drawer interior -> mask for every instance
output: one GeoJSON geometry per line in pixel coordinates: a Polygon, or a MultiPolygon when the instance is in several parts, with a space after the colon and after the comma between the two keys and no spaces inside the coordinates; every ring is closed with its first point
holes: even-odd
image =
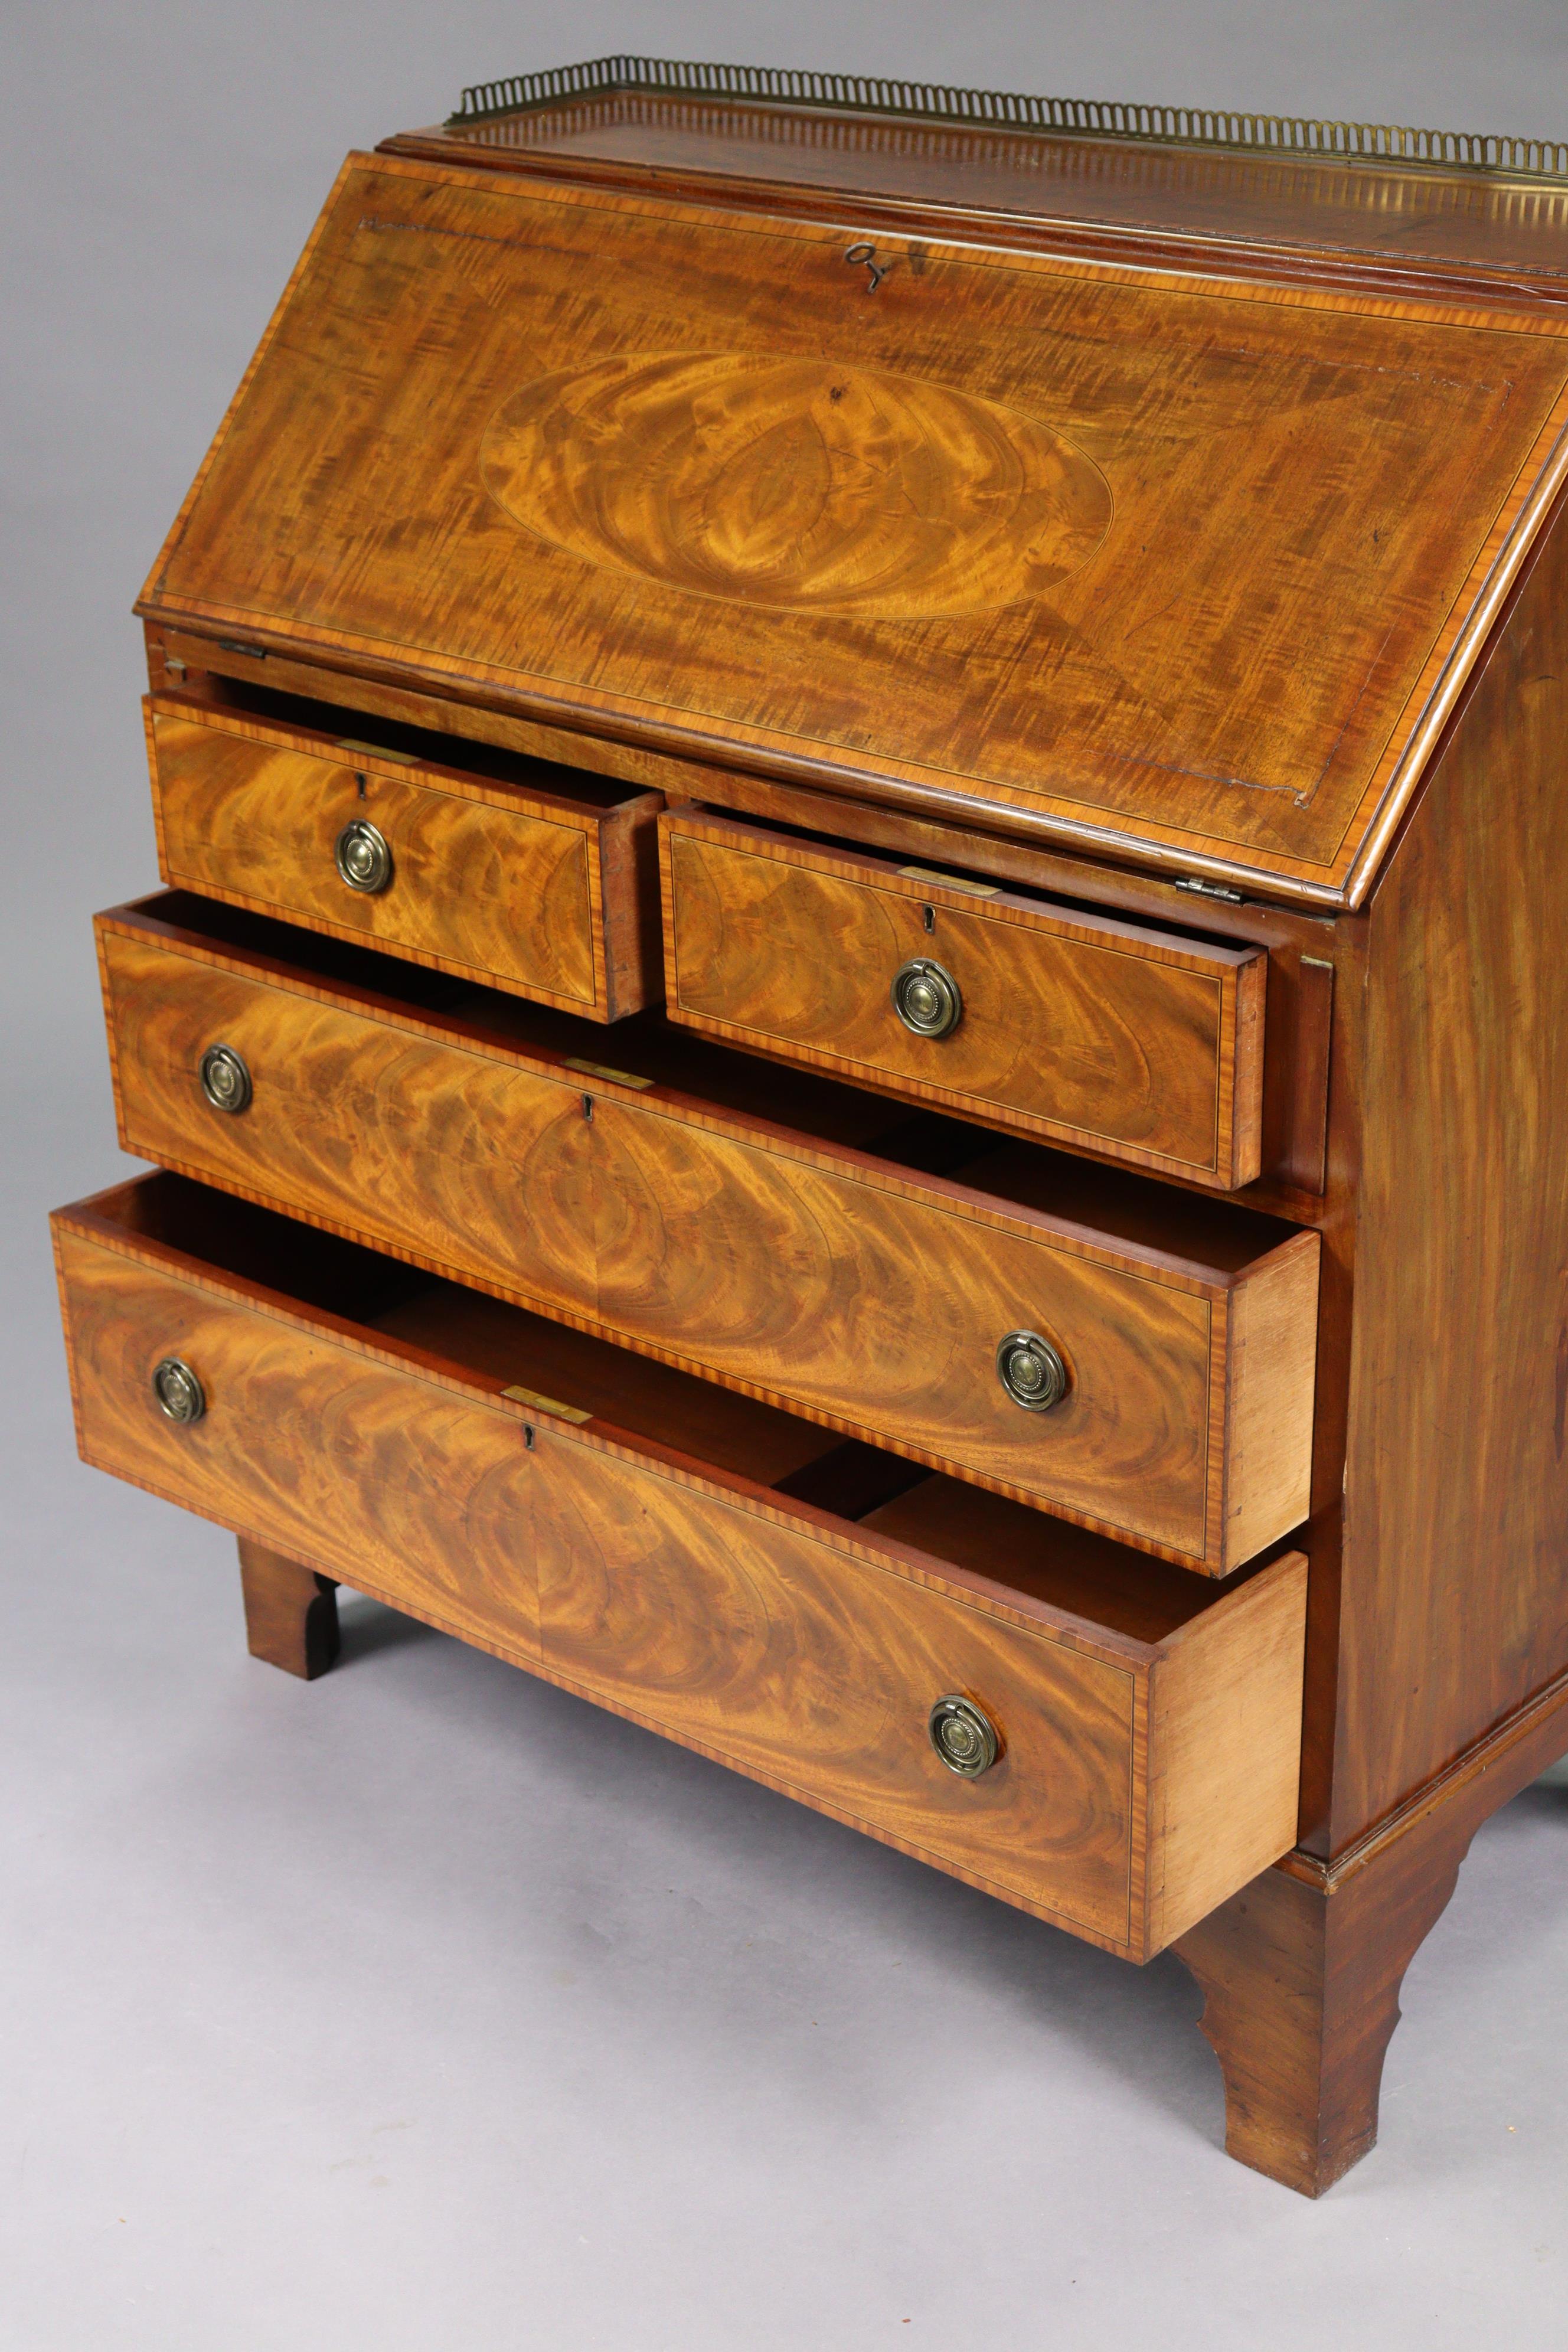
{"type": "Polygon", "coordinates": [[[160,1171],[92,1203],[94,1215],[211,1272],[265,1287],[289,1306],[331,1318],[406,1355],[416,1367],[437,1368],[491,1392],[520,1388],[602,1425],[603,1434],[679,1455],[773,1490],[783,1502],[832,1514],[1023,1595],[1138,1641],[1158,1643],[1246,1583],[1264,1563],[1218,1583],[974,1487],[740,1394],[185,1179],[160,1171]]]}
{"type": "MultiPolygon", "coordinates": [[[[1165,917],[1117,914],[1106,902],[1090,896],[1076,895],[1067,884],[1037,887],[1009,875],[1001,879],[954,855],[928,863],[858,834],[838,833],[731,808],[717,800],[677,806],[671,816],[711,819],[724,825],[742,847],[752,844],[763,852],[771,843],[822,852],[831,858],[855,860],[871,881],[885,873],[906,878],[921,878],[939,887],[972,895],[977,912],[999,898],[1052,915],[1079,915],[1092,922],[1120,922],[1131,930],[1168,939],[1175,945],[1194,944],[1235,950],[1237,938],[1208,927],[1203,919],[1201,898],[1175,922],[1165,917]]],[[[972,855],[979,845],[973,837],[957,837],[972,855]]]]}
{"type": "Polygon", "coordinates": [[[482,1048],[488,1043],[575,1066],[591,1076],[623,1076],[695,1098],[701,1105],[789,1129],[805,1139],[859,1150],[898,1168],[960,1182],[998,1201],[1036,1210],[1102,1239],[1155,1250],[1208,1276],[1236,1275],[1288,1240],[1297,1228],[1283,1219],[1034,1142],[999,1143],[994,1130],[940,1112],[905,1110],[880,1094],[713,1041],[647,1010],[616,1024],[613,1033],[573,1014],[175,889],[141,902],[125,915],[268,964],[258,976],[287,985],[289,972],[379,1005],[407,1008],[450,1028],[455,1042],[482,1048]]]}
{"type": "Polygon", "coordinates": [[[226,714],[301,730],[326,739],[321,750],[366,748],[397,760],[461,773],[487,785],[516,787],[531,794],[547,793],[605,812],[647,797],[645,786],[367,712],[274,689],[242,679],[214,677],[178,690],[192,717],[226,714]]]}

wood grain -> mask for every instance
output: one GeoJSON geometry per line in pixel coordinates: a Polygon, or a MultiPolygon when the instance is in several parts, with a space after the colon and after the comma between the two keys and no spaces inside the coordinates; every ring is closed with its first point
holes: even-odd
{"type": "Polygon", "coordinates": [[[404,1368],[343,1347],[339,1333],[259,1312],[251,1300],[144,1256],[129,1255],[67,1223],[57,1237],[84,1458],[313,1570],[439,1621],[466,1639],[499,1630],[520,1650],[537,1648],[537,1605],[529,1540],[527,1465],[518,1410],[504,1402],[410,1379],[404,1368]],[[153,1365],[172,1352],[193,1365],[209,1399],[205,1416],[191,1427],[176,1427],[159,1414],[149,1386],[153,1365]]]}
{"type": "MultiPolygon", "coordinates": [[[[1185,1708],[1214,1709],[1223,1697],[1189,1657],[1178,1685],[1152,1703],[1171,1645],[1140,1641],[1089,1620],[1097,1574],[1075,1586],[1075,1559],[1094,1539],[1069,1532],[1061,1604],[949,1564],[886,1534],[871,1534],[594,1420],[577,1425],[526,1411],[494,1392],[492,1376],[310,1308],[152,1236],[136,1200],[158,1177],[58,1214],[55,1230],[85,1457],[241,1531],[258,1603],[299,1599],[298,1579],[323,1569],[1110,1948],[1142,1959],[1157,1947],[1148,1887],[1170,1875],[1148,1845],[1168,1814],[1166,1746],[1180,1776],[1185,1708]],[[931,1701],[952,1689],[969,1692],[998,1726],[1002,1759],[978,1781],[960,1780],[935,1758],[925,1731],[931,1701]],[[204,1420],[185,1429],[161,1421],[148,1389],[152,1364],[174,1349],[197,1369],[209,1402],[204,1420]]],[[[1262,1614],[1285,1653],[1300,1633],[1302,1564],[1295,1555],[1187,1615],[1187,1625],[1262,1614]]],[[[1252,1800],[1214,1822],[1226,1892],[1257,1868],[1252,1800]]],[[[1224,1748],[1233,1781],[1256,1780],[1259,1759],[1224,1748]]],[[[1224,1676],[1241,1654],[1222,1634],[1206,1654],[1224,1676]]]]}
{"type": "Polygon", "coordinates": [[[147,587],[143,614],[298,654],[403,664],[408,684],[507,701],[535,720],[617,733],[684,757],[749,755],[778,774],[827,774],[872,795],[910,785],[1028,814],[1071,838],[1109,827],[1152,856],[1208,859],[1331,898],[1368,883],[1363,847],[1382,847],[1549,501],[1568,395],[1568,345],[1559,316],[1267,286],[905,237],[873,302],[844,265],[844,228],[394,159],[351,158],[276,324],[147,587]],[[1014,601],[956,615],[914,588],[959,496],[931,401],[963,406],[978,516],[1005,513],[1041,431],[1072,460],[1043,496],[1050,522],[1008,525],[1034,569],[1014,601]],[[639,534],[615,531],[616,560],[516,520],[494,467],[521,404],[556,420],[566,507],[607,515],[645,488],[639,534]],[[816,467],[833,530],[811,560],[825,605],[780,609],[760,594],[804,468],[816,467]],[[681,397],[616,410],[603,467],[595,434],[603,367],[637,356],[681,397]],[[757,400],[755,362],[795,385],[756,475],[722,460],[757,400]],[[1099,473],[1114,516],[1095,552],[1081,488],[1099,473]],[[856,601],[896,575],[909,603],[892,618],[856,601]],[[690,472],[710,440],[716,471],[690,472]]]}
{"type": "MultiPolygon", "coordinates": [[[[1084,901],[1133,920],[1185,927],[1198,912],[1204,932],[1237,946],[1268,950],[1270,969],[1265,1013],[1262,1188],[1247,1188],[1258,1206],[1310,1222],[1324,1187],[1330,1041],[1335,968],[1357,953],[1360,927],[1337,932],[1321,918],[1274,906],[1197,898],[1180,884],[1100,859],[1071,856],[990,829],[1005,813],[971,803],[957,824],[744,772],[739,764],[718,769],[565,729],[547,729],[502,711],[393,686],[363,670],[334,670],[275,656],[243,655],[219,640],[147,625],[148,671],[155,692],[189,680],[219,696],[265,686],[445,736],[461,747],[468,741],[636,783],[684,802],[749,814],[897,855],[899,859],[1084,901]]],[[[644,983],[651,998],[663,979],[644,983]]]]}
{"type": "Polygon", "coordinates": [[[994,610],[1050,588],[1093,556],[1111,523],[1111,498],[1103,475],[1082,452],[1031,417],[930,381],[803,356],[636,353],[542,376],[502,404],[487,427],[480,457],[487,488],[532,536],[595,568],[782,612],[924,621],[994,610]],[[889,494],[898,482],[919,486],[916,499],[889,494]]]}
{"type": "Polygon", "coordinates": [[[817,1538],[764,1522],[542,1429],[537,1443],[543,1502],[536,1524],[544,1654],[567,1679],[797,1795],[828,1794],[848,1817],[885,1826],[906,1849],[943,1855],[970,1877],[1031,1903],[1117,1947],[1133,1942],[1131,1872],[1142,1661],[1089,1657],[1025,1637],[985,1610],[875,1567],[858,1570],[817,1538]],[[931,1703],[953,1689],[974,1696],[999,1728],[1004,1758],[973,1785],[952,1774],[932,1753],[925,1726],[931,1703]]]}
{"type": "Polygon", "coordinates": [[[1368,950],[1364,1163],[1348,1443],[1333,1850],[1337,1851],[1568,1666],[1568,975],[1562,947],[1568,866],[1562,754],[1568,717],[1568,516],[1559,515],[1373,905],[1368,950]]]}
{"type": "Polygon", "coordinates": [[[344,939],[363,940],[439,970],[471,975],[605,1022],[637,1009],[644,1000],[637,873],[618,842],[642,810],[603,812],[379,754],[364,743],[346,748],[311,729],[278,725],[206,708],[190,698],[153,697],[147,705],[147,733],[163,875],[167,880],[344,939]],[[333,845],[342,826],[358,819],[375,824],[392,850],[393,879],[374,896],[349,888],[335,868],[333,845]]]}
{"type": "MultiPolygon", "coordinates": [[[[1211,941],[1268,953],[1268,973],[1264,1017],[1260,1176],[1242,1191],[1248,1202],[1302,1222],[1315,1222],[1324,1195],[1330,1066],[1336,972],[1354,966],[1363,929],[1251,899],[1229,901],[1103,858],[1070,856],[988,830],[990,814],[975,807],[967,824],[931,821],[866,801],[855,801],[736,772],[710,780],[701,814],[758,818],[824,837],[824,847],[887,854],[892,861],[1067,901],[1142,926],[1191,934],[1194,925],[1211,941]]],[[[1162,1171],[1175,1182],[1193,1182],[1173,1167],[1162,1171]]]]}
{"type": "Polygon", "coordinates": [[[1259,1171],[1266,953],[1210,944],[996,889],[981,900],[962,878],[944,888],[940,872],[912,875],[849,848],[811,848],[762,829],[678,809],[659,819],[669,1014],[710,1033],[797,1058],[978,1118],[1234,1191],[1259,1171]],[[910,1034],[893,1011],[890,982],[906,961],[932,957],[959,986],[963,1006],[958,1027],[939,1040],[910,1034]]]}
{"type": "Polygon", "coordinates": [[[737,1391],[728,1390],[494,1297],[442,1281],[418,1283],[410,1295],[373,1317],[378,1333],[496,1379],[505,1391],[523,1385],[585,1417],[608,1423],[661,1446],[700,1457],[706,1465],[772,1486],[786,1487],[842,1450],[832,1433],[737,1391]]]}
{"type": "Polygon", "coordinates": [[[1302,1398],[1312,1393],[1316,1355],[1320,1260],[1317,1251],[1279,1254],[1235,1294],[1229,1322],[1229,1414],[1226,1433],[1226,1556],[1237,1561],[1251,1558],[1280,1531],[1275,1521],[1285,1513],[1293,1526],[1307,1518],[1310,1497],[1310,1454],[1300,1444],[1302,1398]]]}
{"type": "MultiPolygon", "coordinates": [[[[66,1216],[58,1231],[79,1423],[91,1457],[238,1530],[259,1645],[307,1667],[318,1578],[347,1580],[1135,1958],[1173,1937],[1205,1988],[1237,2155],[1313,2194],[1369,2144],[1399,1981],[1479,1819],[1561,1750],[1568,1721],[1564,992],[1558,980],[1568,542],[1560,520],[1568,197],[1487,176],[1230,157],[709,102],[615,101],[420,141],[431,163],[352,159],[148,586],[151,677],[254,704],[227,731],[277,754],[258,688],[441,732],[419,786],[491,823],[464,739],[829,838],[773,854],[752,940],[708,922],[724,983],[783,1024],[735,1033],[756,1059],[633,1020],[609,1046],[585,1022],[460,984],[532,985],[489,893],[430,887],[400,976],[368,976],[356,929],[275,877],[322,851],[288,790],[234,789],[287,916],[322,936],[254,954],[134,915],[104,927],[124,1137],[229,1189],[159,1176],[66,1216]],[[871,891],[879,953],[912,907],[965,946],[970,1024],[996,977],[997,902],[867,877],[877,854],[1058,898],[1096,923],[1191,932],[1269,963],[1258,1174],[1232,1202],[1204,1194],[1226,1162],[1164,1158],[1156,1186],[1107,1163],[1172,1136],[1074,1133],[961,1155],[952,1129],[827,1087],[812,986],[849,1035],[871,891]],[[1005,1717],[1007,1781],[949,1786],[911,1733],[932,1668],[953,1660],[1005,1717]],[[994,1323],[1068,1321],[1078,1423],[985,1420],[994,1323]],[[264,1083],[239,1122],[201,1108],[193,1059],[230,1022],[264,1083]],[[173,1331],[200,1356],[213,1410],[183,1433],[153,1412],[146,1380],[173,1331]],[[1299,1561],[1206,1583],[1303,1514],[1310,1595],[1302,1714],[1299,1561]],[[1265,1867],[1285,1828],[1300,1722],[1300,1851],[1265,1867]],[[843,254],[861,236],[892,266],[874,298],[843,254]],[[1264,1240],[1240,1201],[1313,1232],[1264,1240]],[[1186,897],[1194,876],[1246,891],[1246,904],[1186,897]]],[[[631,939],[558,914],[548,988],[582,1012],[652,1000],[631,939]]],[[[997,1126],[1057,1114],[1017,1049],[952,1102],[871,1055],[861,1081],[997,1126]]],[[[605,905],[649,908],[635,838],[584,782],[605,905]]],[[[1191,1143],[1201,1051],[1148,1049],[1166,1116],[1191,1143]]],[[[237,905],[201,808],[165,868],[237,905]]],[[[363,772],[389,811],[416,779],[385,761],[363,772]]]]}
{"type": "Polygon", "coordinates": [[[209,635],[146,623],[143,635],[152,691],[184,692],[189,685],[221,693],[233,681],[350,713],[363,713],[456,741],[493,747],[505,752],[682,798],[710,787],[721,771],[632,744],[539,721],[396,682],[386,674],[392,665],[342,667],[289,657],[209,635]]]}
{"type": "Polygon", "coordinates": [[[1225,1574],[1300,1517],[1310,1442],[1316,1238],[1190,1202],[1184,1246],[1214,1253],[1206,1264],[1084,1220],[1017,1206],[1005,1194],[922,1177],[755,1120],[729,1119],[666,1089],[592,1081],[568,1058],[512,1053],[462,1020],[424,1018],[176,931],[152,914],[124,909],[99,926],[123,1143],[134,1153],[310,1218],[871,1441],[1215,1574],[1225,1574]],[[1071,1393],[1048,1415],[1022,1412],[999,1385],[994,1354],[1004,1334],[1022,1328],[1052,1337],[1070,1363],[1071,1393]],[[241,1055],[253,1076],[254,1100],[238,1118],[212,1111],[195,1079],[203,1051],[216,1041],[241,1055]],[[1230,1337],[1241,1292],[1288,1260],[1303,1268],[1237,1356],[1230,1337]],[[1258,1419],[1241,1385],[1268,1393],[1268,1444],[1233,1445],[1258,1419]]]}
{"type": "Polygon", "coordinates": [[[1398,2016],[1398,1987],[1411,1958],[1453,1895],[1459,1856],[1449,1854],[1446,1823],[1434,1870],[1419,1866],[1427,1857],[1403,1852],[1393,1866],[1334,1896],[1272,1870],[1187,1934],[1179,1949],[1206,1995],[1203,2028],[1220,2059],[1226,2087],[1226,2151],[1309,2198],[1320,2196],[1374,2145],[1383,2062],[1398,2016]]]}
{"type": "Polygon", "coordinates": [[[1243,1851],[1277,1858],[1295,1843],[1300,1758],[1299,1702],[1302,1686],[1308,1563],[1293,1553],[1236,1592],[1226,1605],[1194,1619],[1167,1639],[1152,1685],[1154,1774],[1152,1785],[1150,1940],[1163,1948],[1226,1900],[1220,1887],[1243,1851]],[[1289,1589],[1293,1605],[1281,1608],[1273,1580],[1289,1589]]]}

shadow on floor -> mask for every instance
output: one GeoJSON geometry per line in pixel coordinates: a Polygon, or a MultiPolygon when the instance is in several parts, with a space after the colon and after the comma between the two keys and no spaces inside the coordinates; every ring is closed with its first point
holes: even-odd
{"type": "Polygon", "coordinates": [[[389,1651],[449,1638],[422,1622],[345,1588],[340,1588],[338,1601],[341,1649],[334,1672],[389,1651]]]}

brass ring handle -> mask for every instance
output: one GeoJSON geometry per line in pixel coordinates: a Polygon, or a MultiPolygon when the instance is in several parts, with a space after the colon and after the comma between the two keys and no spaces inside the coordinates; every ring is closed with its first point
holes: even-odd
{"type": "Polygon", "coordinates": [[[946,1036],[955,1029],[963,1016],[963,999],[957,981],[940,964],[930,959],[917,958],[906,962],[893,978],[891,1001],[899,1018],[912,1034],[934,1040],[946,1036]]]}
{"type": "Polygon", "coordinates": [[[1070,1377],[1061,1354],[1049,1340],[1029,1330],[1016,1330],[1005,1335],[996,1347],[995,1368],[1004,1389],[1015,1403],[1030,1412],[1047,1412],[1062,1402],[1070,1388],[1070,1377]]]}
{"type": "Polygon", "coordinates": [[[200,1380],[190,1367],[175,1356],[162,1360],[152,1373],[152,1387],[158,1408],[169,1421],[188,1427],[200,1420],[206,1411],[206,1401],[200,1380]]]}
{"type": "Polygon", "coordinates": [[[376,895],[387,889],[393,878],[394,862],[390,845],[379,829],[368,821],[356,819],[344,825],[334,843],[334,861],[339,876],[351,889],[368,895],[376,895]]]}
{"type": "Polygon", "coordinates": [[[211,1045],[202,1055],[199,1073],[203,1091],[211,1107],[229,1114],[243,1112],[252,1099],[252,1085],[249,1071],[242,1057],[226,1045],[211,1045]]]}
{"type": "Polygon", "coordinates": [[[936,1700],[928,1717],[928,1731],[932,1748],[942,1763],[958,1776],[975,1780],[993,1767],[1002,1749],[996,1728],[980,1707],[961,1694],[949,1694],[936,1700]]]}

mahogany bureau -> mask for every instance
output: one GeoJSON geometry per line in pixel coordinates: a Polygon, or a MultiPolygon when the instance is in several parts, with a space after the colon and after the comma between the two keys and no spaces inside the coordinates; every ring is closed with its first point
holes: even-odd
{"type": "Polygon", "coordinates": [[[349,158],[146,587],[147,737],[163,890],[98,922],[121,1139],[156,1171],[57,1214],[56,1243],[82,1454],[236,1531],[251,1650],[300,1675],[331,1664],[340,1581],[448,1630],[1134,1961],[1173,1947],[1204,1986],[1235,2156],[1313,2195],[1369,2148],[1400,1981],[1482,1820],[1568,1748],[1568,149],[618,58],[469,91],[450,121],[349,158]]]}

